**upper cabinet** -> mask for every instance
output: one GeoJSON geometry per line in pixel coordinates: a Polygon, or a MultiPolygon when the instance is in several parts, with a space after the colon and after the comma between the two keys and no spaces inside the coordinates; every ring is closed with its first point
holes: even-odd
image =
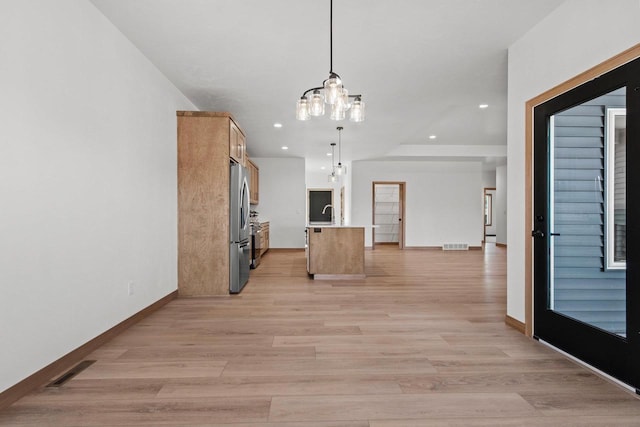
{"type": "Polygon", "coordinates": [[[249,191],[250,195],[250,204],[259,204],[259,169],[247,156],[246,161],[246,165],[250,175],[249,191]]]}
{"type": "Polygon", "coordinates": [[[230,134],[229,147],[230,157],[241,165],[246,166],[246,143],[245,136],[233,120],[229,120],[229,136],[230,134]]]}

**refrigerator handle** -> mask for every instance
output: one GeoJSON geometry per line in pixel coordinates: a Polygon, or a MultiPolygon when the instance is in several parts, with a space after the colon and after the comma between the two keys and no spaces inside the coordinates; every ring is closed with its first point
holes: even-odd
{"type": "Polygon", "coordinates": [[[243,180],[242,186],[241,203],[241,213],[242,221],[241,228],[244,229],[248,226],[250,213],[249,204],[249,190],[246,175],[243,180]]]}

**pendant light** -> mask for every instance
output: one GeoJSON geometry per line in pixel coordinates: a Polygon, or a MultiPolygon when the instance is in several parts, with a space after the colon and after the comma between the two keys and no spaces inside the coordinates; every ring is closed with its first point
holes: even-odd
{"type": "Polygon", "coordinates": [[[340,176],[342,175],[346,175],[347,171],[346,165],[342,165],[341,160],[341,132],[344,128],[340,126],[336,128],[338,130],[339,136],[338,148],[339,152],[338,164],[335,170],[336,175],[340,176]]]}
{"type": "Polygon", "coordinates": [[[338,177],[336,174],[336,170],[334,162],[335,152],[335,147],[336,143],[331,143],[332,155],[331,154],[332,160],[332,171],[330,175],[329,173],[328,180],[328,181],[334,183],[338,181],[338,177]]]}
{"type": "Polygon", "coordinates": [[[330,120],[344,120],[346,116],[346,111],[350,110],[350,120],[354,122],[360,122],[364,121],[365,116],[364,112],[365,106],[362,100],[362,95],[349,95],[348,90],[345,88],[339,75],[333,71],[333,0],[330,0],[330,66],[329,77],[323,82],[322,86],[311,88],[305,91],[296,104],[296,119],[304,121],[310,120],[313,117],[323,116],[325,112],[325,103],[331,106],[330,120]]]}

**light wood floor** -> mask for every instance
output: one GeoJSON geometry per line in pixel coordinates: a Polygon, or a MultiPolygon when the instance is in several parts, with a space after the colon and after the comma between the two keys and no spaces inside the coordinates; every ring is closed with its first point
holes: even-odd
{"type": "Polygon", "coordinates": [[[384,245],[366,253],[367,280],[314,282],[306,277],[303,252],[269,252],[240,296],[176,300],[121,335],[90,356],[98,362],[59,389],[40,389],[0,413],[0,425],[61,426],[283,426],[287,427],[496,426],[640,426],[640,400],[505,325],[506,251],[491,244],[485,251],[451,252],[410,250],[402,251],[384,245]]]}

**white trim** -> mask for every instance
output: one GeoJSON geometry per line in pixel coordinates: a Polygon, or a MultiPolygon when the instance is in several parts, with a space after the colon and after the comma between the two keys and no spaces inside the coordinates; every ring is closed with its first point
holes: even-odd
{"type": "Polygon", "coordinates": [[[605,255],[605,264],[606,270],[626,270],[626,261],[615,261],[615,246],[613,243],[613,238],[609,237],[615,235],[614,222],[615,217],[614,213],[615,205],[615,143],[610,143],[615,141],[615,116],[626,115],[626,108],[606,108],[605,127],[605,173],[606,177],[605,184],[605,219],[606,223],[605,236],[605,244],[606,248],[605,255]]]}
{"type": "Polygon", "coordinates": [[[548,188],[549,204],[548,214],[549,248],[549,310],[555,310],[555,288],[554,265],[554,258],[555,254],[554,247],[555,239],[552,235],[555,231],[555,181],[555,114],[549,118],[549,151],[548,166],[549,170],[548,174],[549,184],[548,188]]]}

